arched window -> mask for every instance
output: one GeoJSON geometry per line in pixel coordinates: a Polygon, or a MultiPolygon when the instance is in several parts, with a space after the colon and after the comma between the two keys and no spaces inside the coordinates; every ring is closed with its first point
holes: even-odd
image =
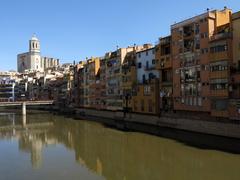
{"type": "Polygon", "coordinates": [[[32,43],[33,47],[34,49],[34,43],[32,43]]]}
{"type": "Polygon", "coordinates": [[[36,48],[38,48],[38,44],[36,42],[36,48]]]}

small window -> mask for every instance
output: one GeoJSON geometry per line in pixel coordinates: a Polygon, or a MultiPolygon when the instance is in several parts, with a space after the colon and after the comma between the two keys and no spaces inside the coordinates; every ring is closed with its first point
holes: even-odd
{"type": "Polygon", "coordinates": [[[146,66],[147,70],[149,67],[149,63],[150,62],[146,61],[146,66]]]}
{"type": "Polygon", "coordinates": [[[140,63],[142,62],[138,63],[138,68],[142,68],[142,63],[140,63]]]}
{"type": "Polygon", "coordinates": [[[153,66],[154,65],[156,64],[156,60],[154,58],[152,61],[153,66]]]}
{"type": "Polygon", "coordinates": [[[146,56],[148,56],[148,51],[146,51],[146,56]]]}
{"type": "Polygon", "coordinates": [[[141,100],[141,111],[144,111],[144,100],[141,100]]]}
{"type": "Polygon", "coordinates": [[[146,76],[144,75],[142,75],[142,81],[144,84],[146,80],[146,76]]]}

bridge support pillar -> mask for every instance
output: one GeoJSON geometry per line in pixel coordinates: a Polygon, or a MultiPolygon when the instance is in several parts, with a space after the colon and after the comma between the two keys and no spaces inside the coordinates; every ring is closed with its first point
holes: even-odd
{"type": "Polygon", "coordinates": [[[25,116],[26,116],[26,102],[23,102],[22,105],[22,115],[25,116]]]}

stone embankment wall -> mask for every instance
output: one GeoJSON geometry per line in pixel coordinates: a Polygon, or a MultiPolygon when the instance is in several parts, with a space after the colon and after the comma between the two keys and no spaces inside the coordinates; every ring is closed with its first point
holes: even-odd
{"type": "Polygon", "coordinates": [[[199,120],[195,120],[184,118],[159,117],[155,116],[146,115],[138,114],[127,114],[125,118],[123,112],[100,111],[91,109],[77,109],[75,114],[82,116],[97,117],[95,118],[110,119],[114,121],[112,122],[124,123],[128,122],[145,124],[148,125],[152,125],[161,127],[165,127],[172,128],[200,133],[209,134],[228,137],[235,138],[240,138],[240,124],[213,121],[199,120]]]}

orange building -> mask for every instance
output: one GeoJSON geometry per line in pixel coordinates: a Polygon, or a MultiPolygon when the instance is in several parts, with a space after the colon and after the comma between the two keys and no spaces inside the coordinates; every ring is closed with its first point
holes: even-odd
{"type": "Polygon", "coordinates": [[[231,82],[230,91],[230,96],[229,109],[228,107],[229,113],[229,117],[232,119],[240,120],[240,12],[239,12],[232,14],[232,35],[233,39],[232,40],[233,60],[232,66],[230,70],[231,75],[230,84],[231,82]]]}
{"type": "Polygon", "coordinates": [[[173,92],[172,81],[172,65],[171,46],[171,36],[167,36],[159,39],[159,43],[156,46],[156,51],[155,56],[156,62],[156,70],[157,68],[160,72],[159,84],[160,102],[160,109],[162,109],[164,111],[168,111],[173,109],[173,100],[172,96],[173,92]]]}
{"type": "Polygon", "coordinates": [[[228,117],[229,92],[229,88],[230,72],[230,68],[232,64],[232,36],[229,22],[228,24],[223,25],[216,28],[213,35],[210,37],[209,44],[210,48],[209,59],[209,66],[210,70],[209,74],[210,84],[211,110],[211,115],[215,117],[228,117]]]}
{"type": "MultiPolygon", "coordinates": [[[[223,60],[229,62],[231,57],[229,52],[231,48],[224,49],[224,43],[218,45],[217,40],[213,40],[219,36],[217,34],[221,31],[220,29],[229,24],[231,20],[231,10],[225,8],[220,11],[216,10],[207,12],[200,15],[175,24],[171,26],[172,46],[173,80],[173,85],[174,109],[180,111],[195,111],[210,113],[214,116],[221,116],[225,117],[224,113],[215,111],[219,103],[216,99],[221,92],[214,89],[215,83],[217,88],[219,84],[226,82],[219,81],[221,75],[214,77],[214,72],[210,70],[212,66],[217,66],[216,62],[223,60]],[[219,59],[220,57],[226,59],[219,59]],[[223,53],[222,50],[226,50],[223,53]]],[[[225,38],[225,44],[230,42],[225,38]]]]}

